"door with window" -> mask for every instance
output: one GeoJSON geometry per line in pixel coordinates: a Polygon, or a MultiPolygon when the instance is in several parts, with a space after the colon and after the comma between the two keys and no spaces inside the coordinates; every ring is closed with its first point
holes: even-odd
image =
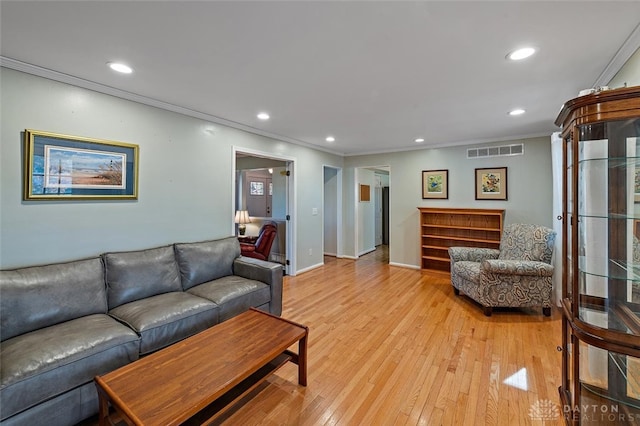
{"type": "Polygon", "coordinates": [[[259,171],[252,171],[246,173],[246,186],[245,190],[247,207],[250,216],[255,217],[272,217],[272,201],[273,189],[271,177],[259,171]]]}

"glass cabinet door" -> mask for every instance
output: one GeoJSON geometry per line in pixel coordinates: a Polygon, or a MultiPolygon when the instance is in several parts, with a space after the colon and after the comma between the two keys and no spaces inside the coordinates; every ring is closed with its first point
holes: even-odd
{"type": "Polygon", "coordinates": [[[640,154],[639,138],[635,136],[636,125],[640,120],[625,120],[581,126],[578,147],[578,190],[577,234],[579,265],[578,281],[579,293],[579,319],[587,324],[611,331],[638,336],[638,316],[634,301],[640,285],[640,264],[638,260],[638,237],[635,233],[640,217],[637,213],[636,197],[640,200],[640,193],[636,194],[636,151],[640,154]]]}
{"type": "Polygon", "coordinates": [[[638,296],[640,285],[639,237],[640,209],[640,179],[639,174],[640,138],[636,137],[640,122],[636,119],[579,126],[577,200],[577,228],[572,231],[577,240],[578,272],[578,293],[574,299],[578,304],[578,319],[595,334],[605,337],[612,344],[604,345],[597,341],[581,341],[572,349],[578,352],[573,372],[580,382],[580,386],[574,389],[575,404],[587,406],[592,404],[606,406],[609,410],[622,408],[627,415],[635,414],[640,421],[640,365],[637,357],[622,354],[612,349],[617,344],[640,344],[640,326],[638,296]]]}

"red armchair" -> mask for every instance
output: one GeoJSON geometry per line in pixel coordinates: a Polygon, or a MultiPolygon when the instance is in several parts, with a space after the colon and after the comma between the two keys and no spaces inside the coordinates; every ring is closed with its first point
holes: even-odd
{"type": "Polygon", "coordinates": [[[257,239],[254,244],[244,243],[240,242],[241,255],[264,260],[269,260],[269,256],[273,242],[277,234],[277,226],[275,222],[269,222],[264,223],[261,228],[257,239]]]}

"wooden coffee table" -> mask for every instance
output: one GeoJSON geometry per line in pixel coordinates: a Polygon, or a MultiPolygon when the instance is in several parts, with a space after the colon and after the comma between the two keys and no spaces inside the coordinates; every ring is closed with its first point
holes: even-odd
{"type": "Polygon", "coordinates": [[[163,426],[183,424],[205,424],[216,419],[265,380],[271,374],[288,361],[298,364],[298,381],[300,385],[307,386],[307,327],[255,309],[246,312],[180,342],[95,379],[99,396],[99,425],[111,424],[109,403],[128,425],[163,426]],[[298,353],[291,352],[288,348],[298,341],[298,353]]]}

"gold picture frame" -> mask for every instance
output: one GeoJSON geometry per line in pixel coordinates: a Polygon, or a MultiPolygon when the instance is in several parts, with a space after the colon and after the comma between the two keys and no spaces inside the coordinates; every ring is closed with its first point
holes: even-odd
{"type": "Polygon", "coordinates": [[[448,170],[422,170],[422,199],[448,199],[448,170]]]}
{"type": "Polygon", "coordinates": [[[507,167],[500,167],[498,168],[475,168],[475,185],[476,189],[475,196],[476,200],[508,200],[507,185],[507,167]]]}
{"type": "Polygon", "coordinates": [[[55,133],[25,129],[24,137],[23,201],[40,200],[83,200],[138,199],[138,169],[139,149],[138,145],[84,137],[64,135],[55,133]]]}
{"type": "Polygon", "coordinates": [[[360,201],[363,202],[370,202],[371,200],[371,195],[370,186],[368,185],[360,184],[360,201]]]}

